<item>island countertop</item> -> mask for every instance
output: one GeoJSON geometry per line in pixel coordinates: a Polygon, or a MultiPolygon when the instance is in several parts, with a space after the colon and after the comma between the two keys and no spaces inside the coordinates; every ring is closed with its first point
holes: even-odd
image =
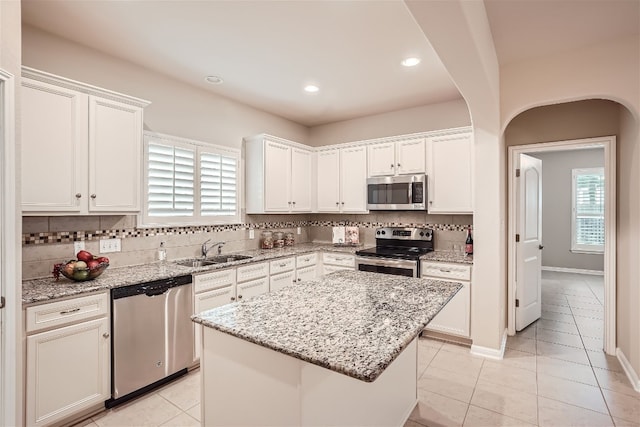
{"type": "Polygon", "coordinates": [[[195,322],[285,354],[335,371],[366,382],[373,382],[412,341],[462,286],[457,283],[357,271],[343,270],[238,303],[223,306],[191,317],[195,322]]]}

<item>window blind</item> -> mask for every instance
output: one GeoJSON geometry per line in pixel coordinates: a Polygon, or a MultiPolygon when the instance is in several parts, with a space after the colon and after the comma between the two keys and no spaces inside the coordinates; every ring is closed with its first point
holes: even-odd
{"type": "Polygon", "coordinates": [[[210,216],[235,215],[237,208],[237,162],[235,158],[207,152],[200,152],[200,193],[201,197],[200,202],[201,216],[210,216]]]}
{"type": "Polygon", "coordinates": [[[148,162],[147,166],[148,176],[148,215],[153,216],[165,217],[180,216],[192,216],[194,211],[194,166],[195,151],[193,150],[153,143],[148,144],[148,162]]]}
{"type": "Polygon", "coordinates": [[[577,169],[573,170],[573,198],[574,204],[573,208],[574,216],[573,220],[574,229],[572,247],[573,250],[581,250],[597,252],[603,251],[604,247],[604,207],[605,199],[604,172],[602,168],[593,168],[591,169],[577,169]]]}

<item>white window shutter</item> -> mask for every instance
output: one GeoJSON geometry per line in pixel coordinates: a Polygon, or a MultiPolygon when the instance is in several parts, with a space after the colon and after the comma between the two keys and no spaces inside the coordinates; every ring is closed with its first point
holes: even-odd
{"type": "Polygon", "coordinates": [[[148,162],[147,166],[148,180],[148,215],[160,217],[185,216],[192,216],[194,208],[194,162],[195,152],[192,150],[154,143],[148,143],[148,162]]]}
{"type": "Polygon", "coordinates": [[[573,178],[573,229],[572,250],[579,252],[604,252],[604,213],[605,193],[603,168],[591,168],[589,169],[576,169],[572,170],[573,178]]]}

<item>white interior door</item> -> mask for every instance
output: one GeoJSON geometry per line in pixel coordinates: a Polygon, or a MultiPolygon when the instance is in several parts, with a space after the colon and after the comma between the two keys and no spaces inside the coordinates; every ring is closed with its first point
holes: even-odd
{"type": "Polygon", "coordinates": [[[517,231],[519,239],[516,249],[517,254],[516,295],[516,330],[519,331],[541,317],[541,271],[542,227],[542,160],[527,155],[521,154],[519,160],[520,175],[518,181],[518,200],[517,231]]]}

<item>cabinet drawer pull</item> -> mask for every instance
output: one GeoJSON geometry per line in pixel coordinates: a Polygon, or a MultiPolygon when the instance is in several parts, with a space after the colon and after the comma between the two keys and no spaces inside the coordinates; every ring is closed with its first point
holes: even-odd
{"type": "Polygon", "coordinates": [[[452,271],[450,269],[440,268],[440,271],[442,272],[446,272],[448,273],[452,271]]]}
{"type": "Polygon", "coordinates": [[[61,315],[65,315],[80,311],[80,309],[81,308],[77,307],[76,308],[68,310],[62,311],[60,313],[61,315]]]}
{"type": "Polygon", "coordinates": [[[283,263],[279,264],[279,267],[283,267],[283,268],[287,266],[287,264],[286,263],[283,263]]]}

